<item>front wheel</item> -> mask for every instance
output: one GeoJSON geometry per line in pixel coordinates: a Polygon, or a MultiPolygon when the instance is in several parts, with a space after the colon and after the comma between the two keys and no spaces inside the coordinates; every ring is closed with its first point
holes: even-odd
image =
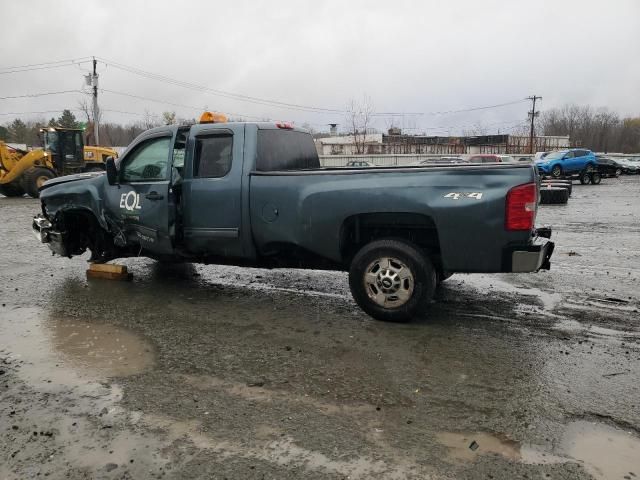
{"type": "Polygon", "coordinates": [[[25,172],[24,183],[27,194],[33,198],[39,198],[39,189],[49,179],[55,178],[55,174],[51,170],[40,167],[35,167],[25,172]]]}
{"type": "Polygon", "coordinates": [[[561,165],[555,165],[552,169],[551,171],[551,175],[556,178],[557,178],[561,177],[562,173],[562,168],[559,166],[561,165]]]}
{"type": "Polygon", "coordinates": [[[407,321],[424,309],[432,298],[437,281],[435,268],[429,258],[413,244],[405,240],[384,239],[374,241],[361,248],[352,260],[349,272],[349,284],[354,300],[369,315],[379,320],[394,322],[407,321]]]}

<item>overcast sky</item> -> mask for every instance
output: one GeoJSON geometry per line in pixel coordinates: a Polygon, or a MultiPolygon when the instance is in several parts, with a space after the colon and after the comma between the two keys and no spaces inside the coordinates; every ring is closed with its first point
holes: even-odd
{"type": "MultiPolygon", "coordinates": [[[[376,112],[419,113],[423,115],[376,116],[375,126],[383,130],[392,123],[432,134],[456,133],[479,122],[490,130],[504,132],[525,121],[529,103],[523,102],[498,108],[447,114],[432,113],[515,102],[533,94],[542,95],[541,110],[571,103],[607,107],[623,115],[640,115],[640,0],[511,1],[313,1],[225,2],[202,1],[2,1],[0,97],[81,89],[91,63],[2,74],[9,67],[99,56],[100,88],[182,105],[176,106],[101,91],[99,97],[105,121],[128,122],[139,120],[146,111],[157,114],[170,109],[182,117],[197,117],[204,107],[221,112],[310,124],[321,131],[329,123],[345,124],[345,115],[338,112],[310,112],[230,98],[136,75],[108,63],[115,63],[212,89],[266,100],[343,111],[350,99],[369,95],[376,112]]],[[[34,112],[77,108],[85,94],[75,93],[0,100],[0,124],[16,117],[8,112],[34,112]]],[[[54,112],[18,116],[32,119],[59,115],[54,112]]]]}

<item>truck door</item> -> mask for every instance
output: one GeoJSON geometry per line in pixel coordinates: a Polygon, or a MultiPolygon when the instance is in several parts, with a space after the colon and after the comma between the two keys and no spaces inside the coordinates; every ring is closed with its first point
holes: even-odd
{"type": "Polygon", "coordinates": [[[119,184],[107,187],[106,201],[107,210],[122,230],[129,244],[139,244],[142,249],[157,254],[169,254],[173,252],[172,238],[170,231],[175,215],[175,208],[170,185],[170,177],[174,138],[172,130],[155,133],[139,142],[123,157],[119,167],[119,184]]]}
{"type": "Polygon", "coordinates": [[[212,124],[192,129],[190,136],[185,176],[182,187],[182,223],[185,248],[190,252],[201,255],[210,256],[243,257],[243,246],[241,232],[242,215],[241,200],[242,199],[244,131],[244,127],[221,124],[212,124]]]}

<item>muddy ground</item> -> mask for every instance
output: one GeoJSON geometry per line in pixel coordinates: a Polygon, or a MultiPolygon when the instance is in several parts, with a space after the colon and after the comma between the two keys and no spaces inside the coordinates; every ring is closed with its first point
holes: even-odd
{"type": "Polygon", "coordinates": [[[135,275],[132,282],[85,280],[86,258],[62,259],[54,256],[30,234],[30,219],[39,209],[37,200],[0,198],[0,478],[13,478],[368,479],[441,478],[640,479],[640,176],[604,180],[600,187],[576,185],[568,206],[542,206],[537,223],[553,225],[557,245],[551,271],[528,275],[455,275],[440,289],[428,315],[409,324],[387,324],[369,319],[351,301],[345,274],[184,265],[165,267],[144,258],[123,261],[135,275]]]}

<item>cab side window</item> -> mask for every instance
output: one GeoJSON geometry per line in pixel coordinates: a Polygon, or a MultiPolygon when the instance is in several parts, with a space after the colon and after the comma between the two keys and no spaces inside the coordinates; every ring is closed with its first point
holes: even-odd
{"type": "Polygon", "coordinates": [[[148,140],[137,146],[135,150],[127,157],[122,168],[122,181],[129,182],[136,182],[159,181],[167,179],[167,168],[169,160],[169,153],[171,146],[171,137],[161,137],[148,140]]]}
{"type": "Polygon", "coordinates": [[[218,178],[226,176],[231,169],[232,161],[233,136],[229,134],[216,134],[216,135],[196,137],[195,151],[194,177],[205,178],[218,178]]]}

